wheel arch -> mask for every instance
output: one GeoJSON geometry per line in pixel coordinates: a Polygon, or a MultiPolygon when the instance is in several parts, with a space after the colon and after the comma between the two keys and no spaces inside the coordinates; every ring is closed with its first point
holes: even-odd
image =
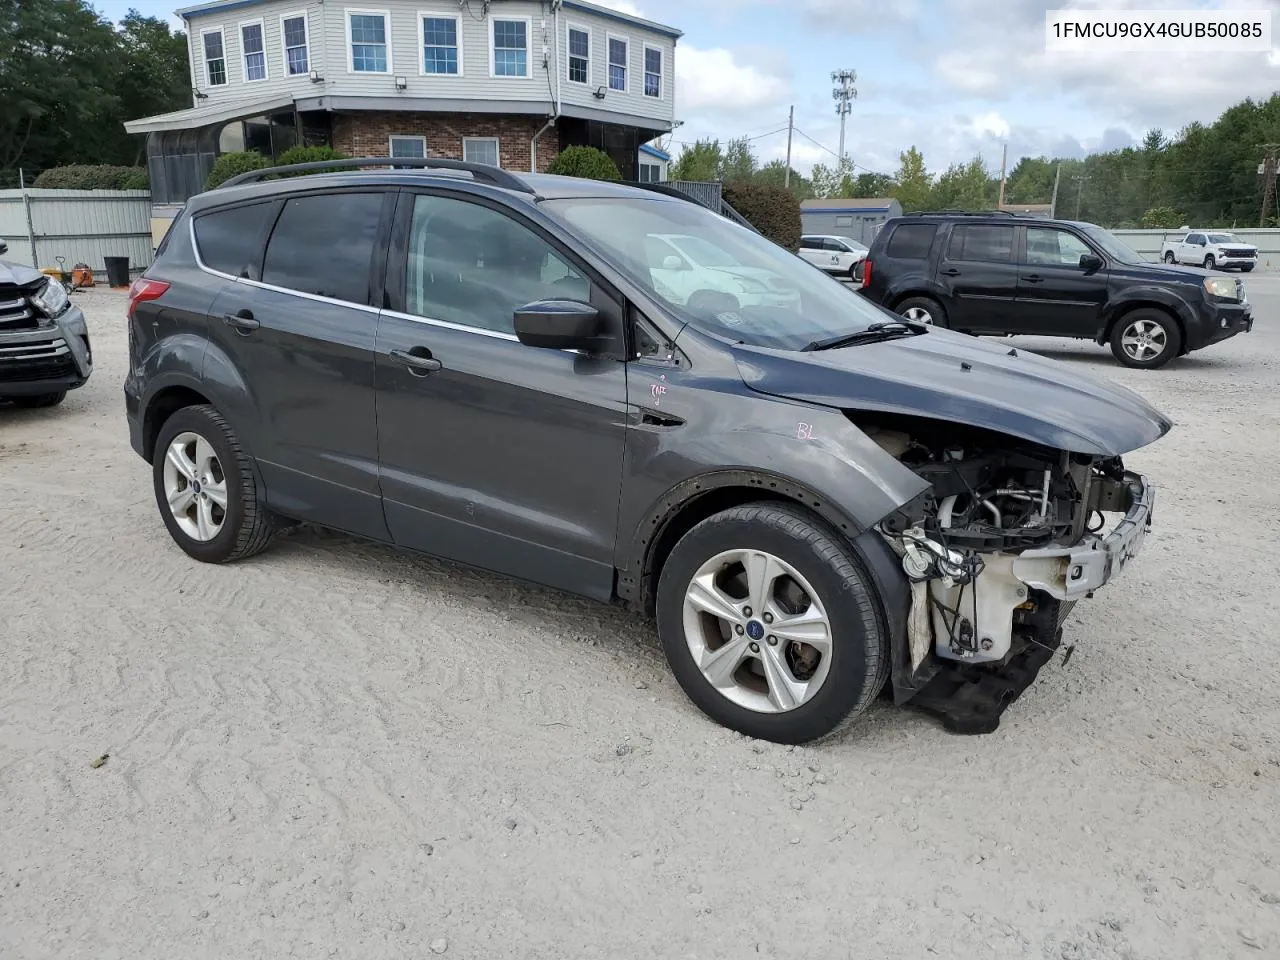
{"type": "Polygon", "coordinates": [[[658,577],[667,558],[681,537],[704,519],[722,511],[751,502],[773,502],[797,508],[824,524],[851,544],[863,531],[863,526],[842,509],[804,484],[764,471],[727,470],[705,474],[685,480],[669,490],[647,514],[635,533],[629,548],[627,569],[618,571],[616,593],[627,606],[646,616],[653,616],[658,577]]]}
{"type": "Polygon", "coordinates": [[[178,411],[187,407],[211,403],[210,398],[200,389],[199,384],[183,380],[176,382],[172,382],[156,389],[146,402],[143,411],[143,443],[144,459],[149,463],[153,462],[156,441],[164,423],[178,411]]]}
{"type": "Polygon", "coordinates": [[[1104,315],[1104,322],[1096,340],[1101,346],[1108,343],[1117,325],[1124,317],[1138,309],[1154,309],[1168,315],[1177,325],[1184,348],[1188,339],[1188,325],[1191,318],[1190,308],[1180,301],[1174,303],[1168,301],[1174,299],[1165,295],[1168,299],[1152,295],[1143,295],[1119,301],[1108,308],[1104,315]]]}

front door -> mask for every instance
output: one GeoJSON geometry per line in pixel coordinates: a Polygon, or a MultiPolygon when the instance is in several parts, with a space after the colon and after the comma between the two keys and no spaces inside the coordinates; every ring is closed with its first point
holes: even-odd
{"type": "Polygon", "coordinates": [[[612,595],[614,550],[627,418],[625,363],[618,359],[526,346],[514,336],[513,312],[520,305],[547,298],[587,300],[598,307],[620,336],[622,309],[566,250],[514,214],[465,195],[442,192],[403,193],[397,211],[386,281],[391,309],[381,313],[376,344],[377,416],[385,515],[396,543],[499,572],[604,599],[612,595]]]}
{"type": "Polygon", "coordinates": [[[962,223],[954,225],[938,266],[937,281],[946,295],[944,304],[951,328],[979,332],[1014,332],[1016,317],[1014,305],[1019,271],[1014,256],[1015,226],[1002,224],[962,223]]]}
{"type": "MultiPolygon", "coordinates": [[[[242,242],[254,248],[233,281],[225,285],[211,306],[211,332],[221,349],[206,352],[204,378],[229,386],[228,395],[243,398],[244,409],[232,411],[263,476],[267,505],[289,516],[314,521],[365,536],[387,539],[378,485],[374,387],[374,339],[378,317],[370,299],[384,207],[388,225],[394,193],[367,189],[295,196],[273,207],[274,223],[265,223],[266,246],[248,225],[241,232],[242,242]]],[[[215,245],[201,243],[202,256],[212,255],[215,245]]]]}
{"type": "Polygon", "coordinates": [[[1025,251],[1020,262],[1017,301],[1021,332],[1054,336],[1093,336],[1100,325],[1100,316],[1108,295],[1108,273],[1106,267],[1090,270],[1080,267],[1081,256],[1096,254],[1084,241],[1069,231],[1054,227],[1026,226],[1025,231],[1025,251]]]}

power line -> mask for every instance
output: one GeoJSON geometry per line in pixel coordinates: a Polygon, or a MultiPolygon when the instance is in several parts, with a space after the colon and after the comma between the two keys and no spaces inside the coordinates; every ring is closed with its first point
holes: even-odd
{"type": "MultiPolygon", "coordinates": [[[[819,141],[805,133],[805,132],[796,126],[795,133],[799,135],[832,156],[838,160],[841,159],[840,155],[819,141]]],[[[846,159],[846,162],[854,169],[867,173],[892,179],[891,175],[865,167],[846,159]]]]}

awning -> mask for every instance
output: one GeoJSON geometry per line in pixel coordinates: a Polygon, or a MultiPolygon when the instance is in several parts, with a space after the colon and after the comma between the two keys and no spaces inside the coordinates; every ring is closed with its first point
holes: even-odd
{"type": "Polygon", "coordinates": [[[279,94],[270,98],[252,101],[239,100],[207,105],[125,122],[124,127],[128,133],[141,133],[195,129],[206,126],[260,115],[285,108],[291,108],[294,102],[293,94],[279,94]]]}

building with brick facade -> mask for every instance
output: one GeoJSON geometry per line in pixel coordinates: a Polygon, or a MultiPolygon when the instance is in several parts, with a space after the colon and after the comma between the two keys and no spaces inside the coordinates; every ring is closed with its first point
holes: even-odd
{"type": "Polygon", "coordinates": [[[609,153],[627,180],[665,179],[665,153],[648,143],[674,129],[676,29],[579,0],[218,0],[177,11],[186,23],[193,90],[192,108],[125,123],[127,131],[146,135],[153,199],[157,204],[180,203],[201,189],[218,154],[250,149],[274,158],[295,144],[328,145],[350,156],[441,157],[493,164],[516,171],[544,171],[561,148],[589,144],[609,153]]]}

